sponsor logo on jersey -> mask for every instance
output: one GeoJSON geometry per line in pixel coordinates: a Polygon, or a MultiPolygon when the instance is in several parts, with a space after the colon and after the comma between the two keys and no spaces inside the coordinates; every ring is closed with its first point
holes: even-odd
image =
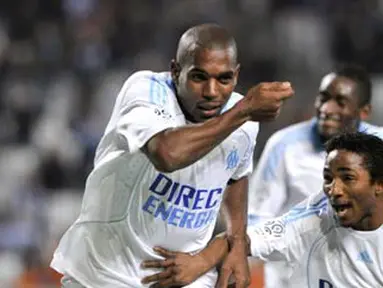
{"type": "Polygon", "coordinates": [[[143,211],[152,215],[156,218],[166,222],[170,225],[188,229],[196,229],[215,222],[219,209],[223,194],[224,188],[199,188],[186,184],[182,184],[172,180],[171,178],[161,173],[160,172],[149,187],[151,194],[144,203],[142,207],[143,211]]]}
{"type": "Polygon", "coordinates": [[[334,288],[333,284],[327,280],[321,279],[319,279],[319,288],[334,288]]]}

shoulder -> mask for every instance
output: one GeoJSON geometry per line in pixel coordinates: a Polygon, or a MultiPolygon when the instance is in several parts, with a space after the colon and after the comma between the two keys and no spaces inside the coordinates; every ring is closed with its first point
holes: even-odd
{"type": "Polygon", "coordinates": [[[311,120],[309,121],[299,122],[299,123],[291,125],[280,130],[271,135],[271,136],[268,141],[269,142],[276,144],[291,145],[295,144],[297,142],[303,141],[307,141],[311,139],[311,133],[313,126],[313,121],[311,120]]]}
{"type": "Polygon", "coordinates": [[[146,101],[159,105],[165,105],[167,101],[172,101],[174,95],[171,78],[169,72],[161,72],[159,73],[147,70],[146,70],[136,72],[129,76],[123,85],[119,95],[119,97],[123,97],[125,101],[137,100],[146,101]]]}
{"type": "Polygon", "coordinates": [[[289,126],[277,131],[277,132],[273,133],[267,141],[266,146],[269,150],[277,150],[279,154],[283,150],[290,146],[294,146],[298,143],[310,142],[309,143],[313,142],[312,130],[314,125],[313,119],[295,124],[289,126]]]}
{"type": "Polygon", "coordinates": [[[143,71],[139,71],[135,72],[128,77],[125,82],[123,86],[123,90],[124,88],[126,89],[136,85],[146,85],[152,83],[153,79],[157,73],[154,72],[149,70],[141,70],[143,71]]]}
{"type": "Polygon", "coordinates": [[[319,227],[323,228],[325,226],[329,227],[333,225],[333,213],[331,207],[328,200],[326,196],[323,192],[319,192],[310,196],[305,200],[295,206],[286,213],[283,217],[283,222],[287,225],[292,224],[300,226],[302,230],[310,229],[314,227],[319,227]]]}
{"type": "Polygon", "coordinates": [[[363,132],[369,134],[377,136],[383,139],[383,127],[378,126],[362,121],[360,124],[359,128],[359,132],[363,132]]]}

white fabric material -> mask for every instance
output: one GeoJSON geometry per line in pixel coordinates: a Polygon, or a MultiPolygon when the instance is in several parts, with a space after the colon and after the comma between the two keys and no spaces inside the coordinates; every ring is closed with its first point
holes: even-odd
{"type": "Polygon", "coordinates": [[[250,226],[247,230],[251,240],[252,255],[265,260],[284,260],[289,264],[288,276],[290,280],[285,287],[354,288],[362,288],[383,287],[383,246],[383,226],[373,231],[359,231],[339,226],[327,198],[322,192],[311,197],[296,206],[283,216],[250,226]]]}
{"type": "MultiPolygon", "coordinates": [[[[149,71],[142,71],[133,75],[127,80],[117,98],[111,118],[96,152],[94,168],[87,180],[80,216],[64,235],[55,253],[51,266],[59,272],[69,275],[86,287],[98,288],[149,287],[140,283],[141,279],[158,271],[153,269],[142,270],[139,265],[143,260],[160,259],[153,251],[153,247],[158,245],[168,249],[187,252],[197,251],[205,247],[212,235],[217,215],[227,183],[231,178],[238,179],[252,173],[252,156],[259,127],[257,122],[248,122],[235,131],[218,146],[199,161],[190,166],[172,173],[160,173],[140,150],[151,137],[163,130],[188,125],[177,101],[169,73],[156,73],[149,71]]],[[[192,283],[190,287],[213,287],[216,280],[216,274],[213,270],[192,283]]],[[[224,110],[231,108],[242,96],[233,92],[224,110]]]]}
{"type": "MultiPolygon", "coordinates": [[[[319,140],[316,130],[316,119],[290,126],[277,132],[271,136],[267,143],[253,175],[249,179],[249,207],[250,221],[257,221],[281,215],[287,211],[296,204],[302,201],[311,195],[316,193],[322,189],[322,183],[323,167],[326,154],[319,140]]],[[[265,264],[266,288],[272,288],[287,287],[288,283],[287,276],[288,267],[287,263],[274,262],[265,264]]],[[[367,133],[374,134],[383,138],[383,129],[365,122],[361,122],[359,126],[359,130],[367,133]]]]}
{"type": "MultiPolygon", "coordinates": [[[[293,125],[283,129],[272,135],[268,141],[256,168],[253,174],[249,179],[249,222],[255,222],[264,219],[279,216],[288,211],[295,205],[305,199],[309,196],[316,193],[322,189],[323,166],[325,161],[326,154],[319,140],[316,130],[316,119],[293,125]]],[[[274,288],[287,287],[288,283],[288,264],[281,262],[271,262],[265,264],[265,286],[268,288],[274,288]]],[[[359,130],[367,133],[374,134],[383,138],[383,129],[365,122],[361,122],[359,126],[359,130]]]]}

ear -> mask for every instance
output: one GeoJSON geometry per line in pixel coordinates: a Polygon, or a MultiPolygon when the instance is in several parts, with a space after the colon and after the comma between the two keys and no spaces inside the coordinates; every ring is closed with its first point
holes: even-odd
{"type": "Polygon", "coordinates": [[[380,182],[376,182],[375,185],[375,196],[378,197],[383,197],[383,182],[379,181],[380,182]]]}
{"type": "Polygon", "coordinates": [[[363,121],[367,120],[371,113],[371,104],[367,104],[365,105],[359,109],[359,116],[362,121],[363,121]]]}
{"type": "Polygon", "coordinates": [[[240,70],[240,64],[237,64],[237,65],[234,72],[234,86],[238,85],[237,84],[240,70]]]}
{"type": "Polygon", "coordinates": [[[181,69],[180,65],[176,61],[175,59],[172,59],[170,65],[171,76],[173,81],[176,85],[178,85],[178,81],[181,69]]]}

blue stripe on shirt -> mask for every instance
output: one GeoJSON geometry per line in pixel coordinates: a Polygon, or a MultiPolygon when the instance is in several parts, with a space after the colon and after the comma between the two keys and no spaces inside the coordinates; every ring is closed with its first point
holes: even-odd
{"type": "MultiPolygon", "coordinates": [[[[287,224],[316,214],[317,215],[327,210],[328,204],[327,197],[323,196],[315,203],[311,204],[308,206],[299,205],[299,207],[294,207],[286,214],[282,218],[284,223],[287,224]]],[[[255,214],[248,214],[248,226],[252,226],[256,225],[262,221],[268,220],[273,217],[265,217],[255,214]]]]}
{"type": "Polygon", "coordinates": [[[383,128],[378,126],[373,125],[363,121],[361,122],[360,123],[358,129],[359,132],[361,132],[376,136],[382,139],[383,139],[383,128]]]}
{"type": "Polygon", "coordinates": [[[276,176],[276,171],[280,162],[281,158],[284,157],[285,152],[288,147],[297,143],[302,142],[308,142],[313,145],[315,145],[315,140],[312,134],[313,126],[315,125],[315,121],[310,121],[299,124],[297,124],[298,126],[285,129],[278,133],[287,131],[274,147],[270,150],[263,172],[263,179],[266,181],[272,181],[276,176]]]}
{"type": "Polygon", "coordinates": [[[291,209],[286,216],[283,217],[286,224],[287,223],[294,222],[300,219],[308,217],[315,214],[319,214],[323,211],[327,209],[328,205],[327,197],[323,196],[320,200],[315,203],[308,206],[300,207],[296,207],[291,209]]]}
{"type": "Polygon", "coordinates": [[[167,102],[167,93],[166,88],[167,90],[167,84],[166,80],[164,80],[154,77],[156,76],[151,76],[150,81],[151,79],[150,90],[150,102],[157,105],[161,106],[165,106],[167,102]]]}
{"type": "Polygon", "coordinates": [[[151,103],[155,103],[154,100],[154,89],[155,81],[152,79],[154,79],[153,75],[151,78],[150,85],[150,101],[151,103]]]}

